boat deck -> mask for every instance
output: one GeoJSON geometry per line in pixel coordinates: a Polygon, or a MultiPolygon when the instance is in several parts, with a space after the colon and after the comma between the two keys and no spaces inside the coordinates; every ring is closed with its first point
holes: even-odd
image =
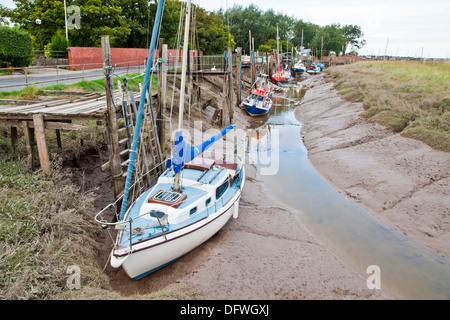
{"type": "MultiPolygon", "coordinates": [[[[231,199],[239,188],[235,183],[230,186],[217,201],[214,187],[213,192],[207,191],[207,187],[211,188],[231,172],[223,167],[216,170],[188,169],[184,168],[181,172],[180,181],[188,180],[191,185],[183,187],[182,194],[186,196],[181,203],[175,209],[169,204],[153,203],[147,205],[149,199],[155,196],[158,192],[162,191],[173,192],[173,183],[158,183],[140,196],[130,209],[127,219],[133,219],[132,226],[132,230],[139,230],[139,233],[132,231],[131,243],[137,243],[146,240],[155,238],[192,224],[205,218],[214,213],[231,199]],[[169,222],[161,226],[156,218],[149,216],[152,210],[158,211],[169,214],[169,222]],[[187,218],[179,220],[175,223],[170,223],[171,215],[183,215],[187,218]],[[198,183],[192,184],[193,181],[198,183]]],[[[121,238],[121,244],[127,246],[130,244],[129,225],[127,225],[128,230],[125,228],[121,238]]],[[[172,172],[167,170],[160,176],[164,178],[172,178],[172,172]]]]}

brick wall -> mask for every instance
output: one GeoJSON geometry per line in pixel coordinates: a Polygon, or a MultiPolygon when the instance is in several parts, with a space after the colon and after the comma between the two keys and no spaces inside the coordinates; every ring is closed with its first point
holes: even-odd
{"type": "Polygon", "coordinates": [[[345,61],[349,60],[358,61],[362,61],[363,59],[363,57],[355,56],[326,56],[321,59],[323,60],[330,60],[330,59],[334,61],[345,61]]]}
{"type": "MultiPolygon", "coordinates": [[[[85,64],[85,69],[95,68],[99,68],[103,67],[102,50],[100,47],[69,47],[68,50],[69,64],[72,65],[71,69],[79,69],[83,67],[81,65],[85,64]],[[77,65],[79,66],[72,66],[77,65]]],[[[112,65],[132,65],[143,64],[148,57],[149,49],[135,48],[111,48],[111,53],[112,65]]],[[[168,50],[169,59],[172,60],[171,57],[176,60],[181,61],[182,59],[182,50],[171,50],[168,50]]],[[[189,56],[198,55],[198,52],[192,52],[192,49],[189,56]]],[[[154,58],[158,56],[158,50],[155,50],[154,58]]]]}

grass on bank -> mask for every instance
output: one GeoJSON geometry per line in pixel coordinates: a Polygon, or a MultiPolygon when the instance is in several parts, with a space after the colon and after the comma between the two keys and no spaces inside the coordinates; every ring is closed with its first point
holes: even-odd
{"type": "Polygon", "coordinates": [[[0,161],[0,300],[29,299],[55,299],[66,290],[67,268],[72,265],[79,265],[82,271],[82,284],[95,282],[96,286],[107,287],[107,279],[99,272],[95,239],[98,235],[98,229],[88,217],[94,198],[88,193],[80,193],[79,188],[72,183],[69,175],[53,164],[52,172],[50,176],[30,172],[23,161],[0,161]]]}
{"type": "Polygon", "coordinates": [[[426,143],[435,149],[450,152],[450,63],[440,62],[398,61],[369,61],[340,66],[334,66],[327,69],[325,79],[334,83],[342,98],[355,102],[362,102],[365,111],[360,114],[369,121],[379,123],[406,137],[417,139],[426,143]]]}
{"type": "Polygon", "coordinates": [[[51,175],[30,172],[22,161],[0,161],[0,300],[117,300],[130,299],[134,300],[163,299],[205,299],[197,288],[186,284],[177,284],[149,294],[136,294],[126,296],[112,289],[108,277],[103,271],[103,267],[98,260],[100,227],[92,220],[94,196],[89,192],[80,192],[80,188],[72,182],[70,173],[61,169],[56,161],[53,165],[51,175]],[[67,282],[72,283],[68,271],[69,266],[79,266],[81,285],[79,289],[70,289],[67,282]]]}
{"type": "MultiPolygon", "coordinates": [[[[60,91],[72,91],[89,93],[90,92],[105,92],[105,79],[103,78],[93,80],[84,80],[74,84],[60,84],[43,87],[32,86],[19,90],[4,92],[0,91],[0,99],[32,100],[37,100],[38,96],[44,96],[51,95],[45,91],[47,90],[60,91]]],[[[140,73],[134,73],[125,75],[119,79],[127,78],[128,89],[135,92],[139,91],[139,83],[143,83],[144,75],[140,73]]],[[[151,79],[151,89],[156,92],[157,89],[157,78],[152,76],[151,79]]],[[[114,77],[113,83],[114,85],[114,89],[118,89],[118,77],[114,77]]]]}
{"type": "MultiPolygon", "coordinates": [[[[95,198],[92,190],[85,190],[75,183],[70,171],[62,168],[63,159],[52,153],[52,167],[51,174],[45,175],[40,171],[31,172],[25,161],[27,153],[25,142],[21,134],[15,149],[12,148],[9,136],[9,128],[0,127],[0,300],[36,299],[40,300],[57,299],[68,290],[66,282],[69,276],[66,272],[69,266],[78,265],[82,271],[81,279],[82,285],[104,288],[108,288],[108,280],[98,265],[98,249],[97,242],[101,232],[91,217],[95,198]]],[[[79,145],[80,139],[84,139],[84,147],[97,142],[95,133],[87,132],[79,138],[71,132],[61,132],[63,149],[60,153],[67,157],[71,157],[81,152],[83,147],[79,145]]],[[[49,132],[47,141],[50,153],[57,149],[56,138],[53,132],[49,132]]]]}

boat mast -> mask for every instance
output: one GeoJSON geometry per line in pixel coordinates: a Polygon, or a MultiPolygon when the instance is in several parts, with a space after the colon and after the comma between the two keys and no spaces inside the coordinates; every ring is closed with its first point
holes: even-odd
{"type": "MultiPolygon", "coordinates": [[[[186,78],[187,61],[188,45],[189,27],[190,21],[190,10],[191,4],[190,6],[191,1],[187,0],[186,16],[185,21],[184,39],[183,48],[182,68],[181,81],[181,88],[179,108],[178,131],[182,130],[183,121],[184,107],[185,84],[186,78]]],[[[174,190],[178,191],[180,190],[179,181],[180,180],[179,176],[180,172],[177,172],[175,176],[174,183],[175,183],[174,190]]]]}
{"type": "Polygon", "coordinates": [[[277,26],[277,70],[279,66],[279,40],[278,27],[278,23],[277,26]]]}
{"type": "Polygon", "coordinates": [[[301,56],[300,61],[304,60],[303,59],[303,31],[302,29],[301,42],[301,48],[300,46],[301,50],[300,50],[301,52],[301,56]]]}
{"type": "Polygon", "coordinates": [[[286,51],[287,57],[286,55],[287,60],[286,61],[288,65],[289,63],[289,34],[287,37],[287,46],[286,50],[288,51],[286,51]]]}

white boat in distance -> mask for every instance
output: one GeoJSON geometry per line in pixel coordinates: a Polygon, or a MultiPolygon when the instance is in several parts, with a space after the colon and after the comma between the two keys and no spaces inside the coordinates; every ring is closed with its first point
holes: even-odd
{"type": "MultiPolygon", "coordinates": [[[[191,147],[184,141],[181,129],[183,111],[187,58],[187,38],[189,34],[189,22],[185,26],[182,75],[179,115],[179,126],[175,136],[175,144],[172,158],[167,162],[166,169],[160,176],[156,184],[144,192],[127,208],[128,194],[133,173],[134,157],[139,139],[139,126],[136,125],[123,199],[119,215],[117,211],[117,202],[108,206],[96,215],[95,219],[104,228],[113,227],[118,230],[111,257],[111,266],[117,268],[122,267],[129,277],[138,279],[167,265],[203,243],[220,230],[233,215],[237,219],[239,203],[245,180],[245,170],[242,158],[240,164],[197,157],[235,126],[231,125],[198,146],[191,147]],[[102,216],[111,208],[116,208],[117,222],[107,222],[102,216]]],[[[159,23],[164,1],[159,1],[149,56],[152,57],[159,23]]],[[[148,88],[149,82],[150,66],[148,66],[144,78],[144,88],[148,88]]],[[[185,21],[189,21],[190,9],[190,0],[188,0],[185,21]]],[[[146,96],[142,96],[139,103],[143,104],[146,96]]],[[[139,110],[144,109],[141,104],[139,110]]]]}
{"type": "Polygon", "coordinates": [[[315,64],[313,64],[307,68],[306,72],[310,74],[316,74],[321,72],[321,68],[320,68],[315,64]]]}
{"type": "Polygon", "coordinates": [[[294,64],[293,69],[294,72],[297,73],[304,73],[306,70],[306,68],[302,61],[298,61],[298,62],[294,64]]]}

